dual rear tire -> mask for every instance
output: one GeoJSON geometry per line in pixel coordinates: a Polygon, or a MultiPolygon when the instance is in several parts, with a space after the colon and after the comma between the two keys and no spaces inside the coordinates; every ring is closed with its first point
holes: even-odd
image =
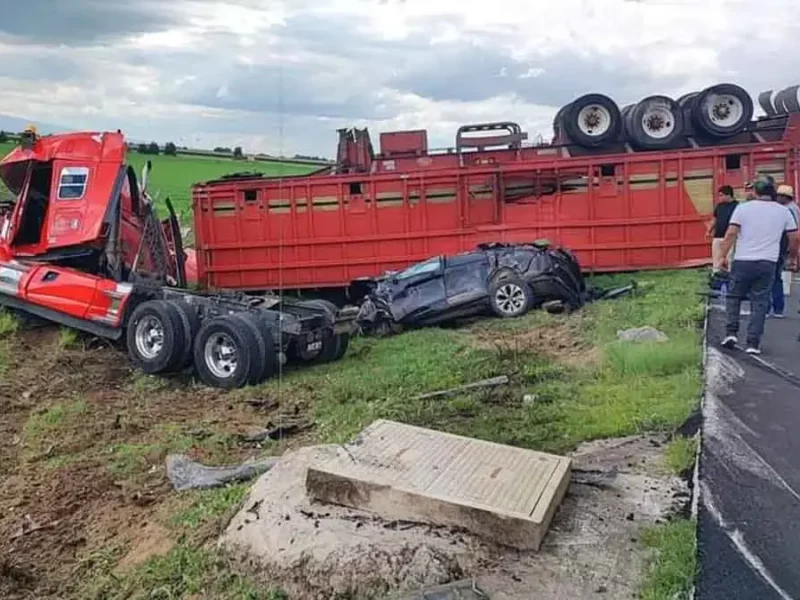
{"type": "Polygon", "coordinates": [[[137,306],[129,319],[126,337],[128,353],[132,363],[144,373],[155,374],[180,371],[193,364],[201,381],[207,385],[224,389],[231,389],[263,382],[276,372],[279,364],[271,325],[256,313],[237,313],[209,319],[201,324],[196,310],[183,300],[149,300],[137,306]]]}

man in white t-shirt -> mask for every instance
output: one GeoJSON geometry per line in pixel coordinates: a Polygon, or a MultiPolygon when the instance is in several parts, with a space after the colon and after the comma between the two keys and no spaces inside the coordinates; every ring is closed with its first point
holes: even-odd
{"type": "Polygon", "coordinates": [[[759,354],[766,316],[771,300],[771,289],[777,269],[782,236],[786,233],[789,241],[787,264],[789,270],[796,271],[798,255],[798,227],[788,209],[776,201],[776,187],[773,177],[760,175],[753,183],[755,198],[737,206],[733,213],[721,249],[723,260],[727,263],[727,253],[735,245],[733,263],[730,267],[731,283],[726,305],[726,336],[721,344],[732,349],[738,342],[741,301],[749,297],[752,310],[747,332],[746,353],[759,354]]]}

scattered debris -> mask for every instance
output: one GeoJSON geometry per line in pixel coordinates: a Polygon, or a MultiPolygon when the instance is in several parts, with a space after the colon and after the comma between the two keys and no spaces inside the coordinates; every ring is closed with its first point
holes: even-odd
{"type": "Polygon", "coordinates": [[[523,404],[528,406],[533,404],[536,403],[537,399],[537,395],[535,394],[524,394],[522,400],[523,404]]]}
{"type": "Polygon", "coordinates": [[[279,457],[272,457],[250,462],[246,462],[237,466],[213,467],[203,465],[190,459],[184,455],[176,454],[169,454],[166,459],[166,470],[167,476],[176,491],[183,491],[189,489],[204,489],[222,486],[230,482],[247,480],[263,473],[273,467],[278,461],[279,457]]]}
{"type": "Polygon", "coordinates": [[[508,384],[510,379],[504,375],[486,379],[452,388],[421,394],[412,399],[417,400],[451,396],[463,392],[475,389],[491,387],[508,384]]]}
{"type": "Polygon", "coordinates": [[[40,530],[51,528],[57,525],[57,522],[42,524],[35,522],[27,513],[20,527],[11,537],[11,539],[16,539],[40,530]]]}
{"type": "Polygon", "coordinates": [[[267,428],[253,428],[240,437],[245,442],[252,443],[256,443],[264,441],[268,439],[275,440],[279,440],[287,436],[309,429],[313,428],[313,423],[306,418],[298,419],[294,417],[286,417],[286,419],[275,419],[279,421],[277,425],[271,422],[267,423],[267,428]]]}
{"type": "Polygon", "coordinates": [[[648,341],[665,342],[669,339],[667,335],[660,331],[650,326],[646,326],[642,327],[617,331],[617,338],[622,341],[629,342],[637,342],[648,341]]]}

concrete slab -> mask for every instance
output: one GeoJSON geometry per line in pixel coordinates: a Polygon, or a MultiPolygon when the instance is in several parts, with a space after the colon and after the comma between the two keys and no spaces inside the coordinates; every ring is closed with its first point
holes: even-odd
{"type": "Polygon", "coordinates": [[[333,459],[309,468],[306,479],[306,491],[310,499],[373,512],[385,518],[459,527],[507,546],[527,550],[538,550],[559,504],[568,488],[571,472],[571,459],[469,438],[380,419],[370,425],[354,441],[344,445],[333,459]]]}

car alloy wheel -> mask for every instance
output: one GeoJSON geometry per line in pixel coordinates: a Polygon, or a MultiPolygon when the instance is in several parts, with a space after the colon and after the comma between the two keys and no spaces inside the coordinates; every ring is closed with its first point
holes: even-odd
{"type": "Polygon", "coordinates": [[[520,285],[515,282],[507,282],[500,286],[495,293],[495,302],[500,311],[508,315],[515,315],[523,311],[528,301],[528,297],[520,285]]]}

